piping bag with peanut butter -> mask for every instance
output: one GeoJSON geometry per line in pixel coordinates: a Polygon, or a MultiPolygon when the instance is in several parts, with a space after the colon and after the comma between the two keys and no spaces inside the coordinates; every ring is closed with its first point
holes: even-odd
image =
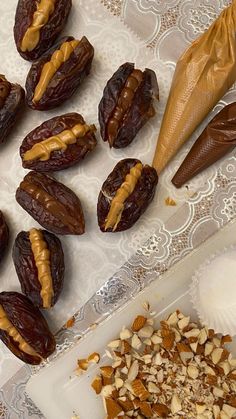
{"type": "Polygon", "coordinates": [[[231,5],[225,9],[205,33],[201,36],[186,50],[177,63],[167,104],[165,111],[153,161],[153,166],[159,174],[178,151],[183,144],[187,141],[194,131],[221,98],[236,80],[236,0],[233,0],[231,5]]]}
{"type": "Polygon", "coordinates": [[[214,163],[226,154],[234,149],[236,145],[236,102],[226,106],[213,118],[204,130],[191,149],[176,173],[171,182],[178,188],[188,181],[193,177],[214,163]]]}

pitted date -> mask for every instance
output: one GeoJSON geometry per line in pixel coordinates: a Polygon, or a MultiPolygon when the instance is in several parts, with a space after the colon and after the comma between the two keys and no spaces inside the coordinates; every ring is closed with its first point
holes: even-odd
{"type": "Polygon", "coordinates": [[[48,0],[47,2],[40,0],[19,0],[17,6],[15,17],[14,36],[17,49],[20,54],[24,59],[32,61],[37,59],[53,45],[66,23],[72,4],[72,0],[48,0]]]}
{"type": "Polygon", "coordinates": [[[65,169],[79,162],[96,147],[97,141],[94,133],[95,129],[94,125],[90,126],[86,124],[82,116],[77,113],[69,113],[49,119],[29,133],[24,139],[20,148],[20,155],[22,160],[22,164],[24,168],[45,172],[50,171],[55,171],[65,169]]]}
{"type": "Polygon", "coordinates": [[[47,322],[39,310],[32,303],[27,297],[17,292],[0,292],[0,337],[3,342],[13,354],[23,361],[30,364],[38,364],[54,352],[55,348],[55,341],[54,337],[50,331],[47,322]]]}
{"type": "Polygon", "coordinates": [[[5,218],[2,212],[0,210],[0,263],[4,255],[6,248],[8,244],[9,238],[9,231],[8,226],[5,220],[5,218]]]}
{"type": "Polygon", "coordinates": [[[33,229],[28,232],[22,231],[17,236],[13,248],[13,259],[15,267],[21,286],[22,291],[33,303],[36,307],[43,308],[49,308],[56,304],[63,287],[64,273],[64,255],[60,240],[53,234],[44,230],[33,229]]]}
{"type": "Polygon", "coordinates": [[[24,103],[24,98],[25,96],[23,88],[20,85],[11,83],[6,80],[5,76],[0,75],[0,143],[3,143],[6,139],[11,130],[16,122],[19,113],[24,103]]]}
{"type": "Polygon", "coordinates": [[[102,98],[99,105],[99,120],[102,138],[109,143],[110,147],[121,148],[128,146],[133,140],[138,132],[149,119],[156,114],[153,105],[153,100],[155,96],[159,100],[159,92],[157,80],[154,71],[147,69],[143,71],[134,68],[134,64],[130,63],[126,63],[121,65],[108,82],[104,90],[102,98]]]}
{"type": "Polygon", "coordinates": [[[44,174],[31,171],[26,175],[16,191],[16,200],[34,219],[46,229],[56,234],[69,235],[67,234],[78,235],[83,234],[85,229],[85,222],[82,207],[79,199],[72,190],[61,183],[44,174]]]}
{"type": "Polygon", "coordinates": [[[41,110],[46,110],[54,108],[60,105],[72,96],[83,80],[90,72],[92,62],[94,54],[94,49],[86,37],[84,36],[79,42],[72,37],[66,37],[62,38],[38,60],[33,63],[26,79],[26,97],[27,103],[32,109],[41,110]],[[71,50],[70,54],[67,52],[71,50]]]}
{"type": "Polygon", "coordinates": [[[115,232],[127,230],[132,227],[146,209],[154,197],[156,186],[158,182],[158,177],[155,169],[147,165],[143,165],[140,161],[136,159],[129,158],[120,161],[109,175],[103,184],[98,198],[97,211],[98,221],[101,231],[106,232],[115,232]]]}

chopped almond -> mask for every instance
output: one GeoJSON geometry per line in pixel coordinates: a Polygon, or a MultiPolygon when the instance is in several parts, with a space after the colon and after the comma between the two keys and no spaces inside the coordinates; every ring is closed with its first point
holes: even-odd
{"type": "Polygon", "coordinates": [[[147,320],[147,318],[143,316],[140,315],[136,317],[133,323],[131,328],[133,332],[137,332],[141,329],[142,329],[145,324],[147,320]]]}
{"type": "Polygon", "coordinates": [[[110,419],[115,419],[123,410],[116,401],[111,398],[105,398],[105,403],[107,414],[109,418],[110,419]]]}
{"type": "Polygon", "coordinates": [[[140,379],[135,379],[131,384],[133,391],[135,395],[136,396],[142,401],[144,401],[148,399],[150,395],[150,394],[147,390],[143,383],[140,379]]]}
{"type": "Polygon", "coordinates": [[[101,393],[103,384],[102,383],[102,378],[100,376],[96,376],[93,381],[91,385],[91,386],[94,390],[97,393],[95,394],[99,394],[101,393]]]}

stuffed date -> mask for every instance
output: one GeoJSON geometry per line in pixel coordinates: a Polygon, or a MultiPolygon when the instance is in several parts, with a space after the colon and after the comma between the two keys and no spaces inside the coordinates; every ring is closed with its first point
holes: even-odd
{"type": "Polygon", "coordinates": [[[155,169],[147,165],[144,165],[137,159],[128,158],[120,161],[115,167],[102,186],[98,199],[97,210],[98,221],[101,231],[106,232],[117,232],[129,229],[139,218],[146,209],[154,197],[156,186],[158,182],[158,177],[155,169]]]}
{"type": "Polygon", "coordinates": [[[9,231],[8,226],[6,222],[5,218],[2,212],[0,210],[0,263],[4,255],[6,248],[8,244],[9,238],[9,231]]]}
{"type": "Polygon", "coordinates": [[[153,105],[153,100],[155,96],[159,100],[159,92],[157,80],[154,71],[147,69],[143,71],[134,68],[134,64],[130,63],[126,63],[121,65],[108,82],[104,90],[102,98],[99,105],[99,120],[102,138],[109,143],[110,147],[121,148],[128,146],[133,140],[138,132],[149,119],[156,114],[153,105]]]}
{"type": "Polygon", "coordinates": [[[22,164],[24,168],[45,172],[50,171],[55,171],[65,169],[77,163],[95,148],[97,141],[94,133],[96,129],[94,125],[87,125],[82,116],[77,113],[69,113],[49,119],[29,133],[24,139],[20,148],[20,155],[22,160],[22,164]]]}
{"type": "Polygon", "coordinates": [[[53,353],[55,349],[55,341],[54,337],[50,331],[47,322],[39,310],[32,303],[27,297],[17,292],[0,292],[0,337],[3,342],[13,354],[23,361],[27,363],[36,365],[53,353]]]}
{"type": "Polygon", "coordinates": [[[64,37],[54,46],[49,50],[38,60],[33,63],[27,77],[26,84],[26,96],[27,104],[32,108],[38,110],[46,110],[54,108],[58,106],[71,97],[86,76],[89,74],[94,54],[94,49],[85,36],[81,40],[77,40],[72,37],[64,37]]]}
{"type": "Polygon", "coordinates": [[[20,85],[11,83],[6,79],[4,75],[0,75],[0,143],[3,143],[16,122],[16,120],[22,107],[24,103],[24,98],[25,96],[23,88],[20,85]]]}
{"type": "Polygon", "coordinates": [[[82,207],[79,199],[74,192],[63,184],[46,175],[32,171],[26,175],[16,191],[16,200],[42,227],[56,234],[69,235],[67,234],[78,235],[83,234],[85,229],[85,222],[82,207]]]}
{"type": "Polygon", "coordinates": [[[15,17],[14,36],[17,49],[20,54],[24,59],[32,61],[37,59],[52,46],[65,25],[72,5],[72,0],[19,0],[17,6],[15,17]]]}
{"type": "Polygon", "coordinates": [[[13,259],[15,267],[21,286],[22,291],[33,303],[36,307],[48,309],[52,307],[57,301],[63,286],[64,272],[64,256],[60,240],[53,234],[44,230],[33,228],[28,232],[22,231],[17,236],[13,248],[13,259]]]}

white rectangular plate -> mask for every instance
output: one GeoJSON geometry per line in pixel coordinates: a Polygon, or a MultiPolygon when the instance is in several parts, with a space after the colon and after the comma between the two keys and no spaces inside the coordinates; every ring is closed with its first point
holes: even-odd
{"type": "MultiPolygon", "coordinates": [[[[47,419],[70,419],[75,412],[82,419],[94,418],[99,419],[104,419],[104,412],[100,396],[96,396],[90,386],[92,379],[98,371],[99,366],[104,363],[108,363],[108,359],[104,353],[105,346],[111,340],[117,337],[123,325],[129,326],[135,316],[144,313],[143,302],[148,300],[152,309],[157,312],[156,319],[163,319],[171,312],[178,308],[184,313],[191,314],[192,318],[196,318],[196,313],[192,306],[188,290],[192,275],[194,271],[210,253],[229,245],[235,243],[236,223],[231,223],[212,237],[196,250],[176,265],[160,278],[156,280],[133,300],[82,339],[70,350],[60,357],[48,367],[43,369],[30,379],[25,390],[40,409],[47,419]],[[90,353],[95,351],[101,354],[101,360],[100,364],[90,368],[88,372],[78,378],[74,373],[78,358],[86,358],[90,353]]],[[[235,338],[231,348],[236,354],[236,340],[235,338]]]]}

